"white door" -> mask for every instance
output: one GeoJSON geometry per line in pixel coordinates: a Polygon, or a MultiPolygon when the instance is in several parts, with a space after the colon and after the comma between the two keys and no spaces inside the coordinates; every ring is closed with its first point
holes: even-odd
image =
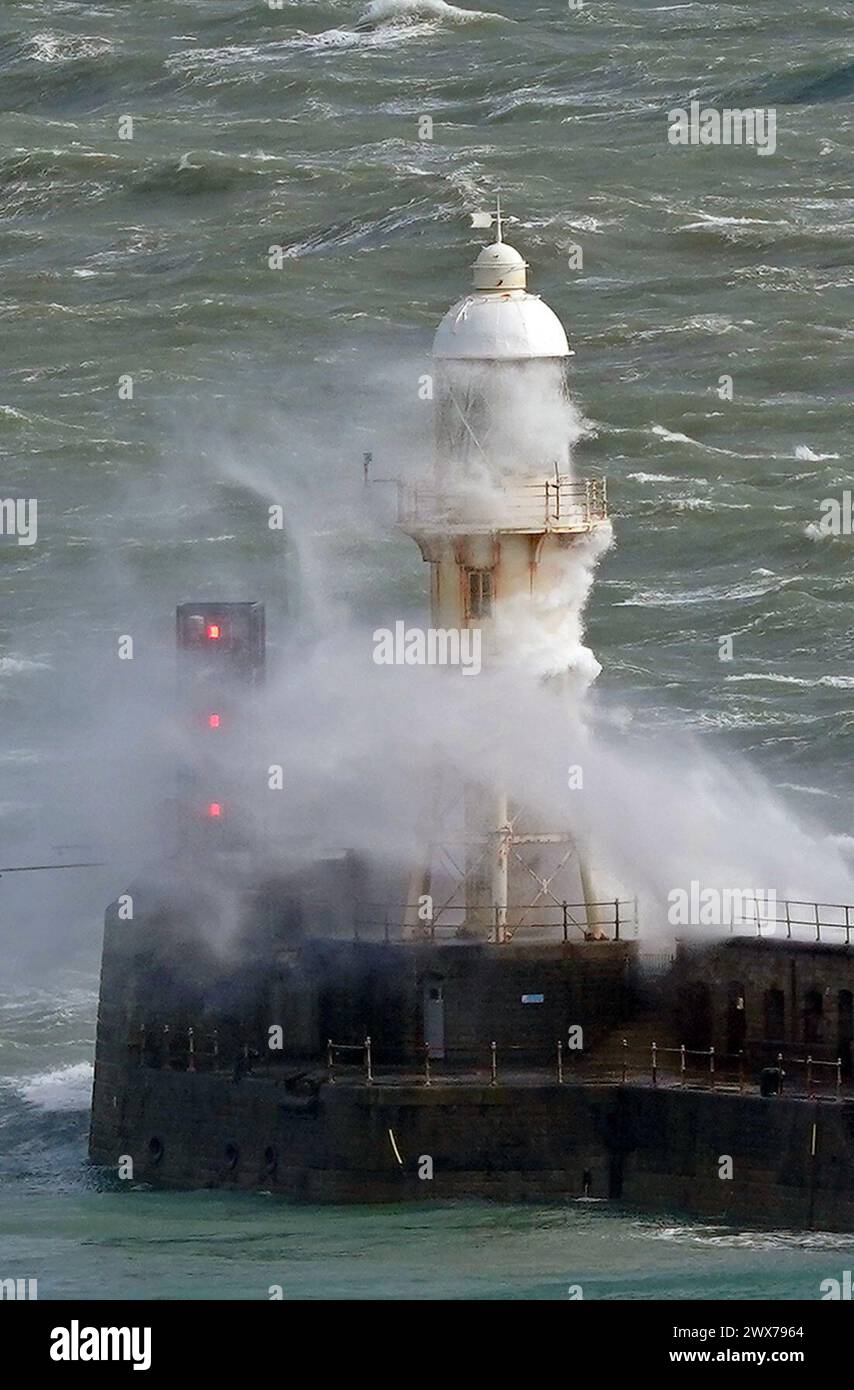
{"type": "Polygon", "coordinates": [[[445,1057],[444,1004],[443,993],[443,981],[440,977],[428,976],[424,980],[423,991],[424,1038],[430,1058],[440,1059],[445,1057]]]}

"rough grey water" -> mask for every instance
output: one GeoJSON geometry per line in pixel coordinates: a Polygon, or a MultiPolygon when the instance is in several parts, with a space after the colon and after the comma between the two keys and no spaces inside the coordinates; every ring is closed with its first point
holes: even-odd
{"type": "MultiPolygon", "coordinates": [[[[466,215],[500,188],[538,287],[566,323],[575,349],[572,390],[590,425],[578,464],[608,473],[619,542],[603,564],[590,607],[588,639],[604,667],[600,695],[643,735],[689,729],[731,769],[741,756],[842,856],[850,830],[854,601],[850,538],[817,537],[820,501],[849,487],[854,203],[850,178],[854,70],[849,3],[651,3],[496,0],[494,15],[467,13],[436,0],[267,4],[150,0],[144,4],[0,4],[0,333],[0,493],[39,499],[38,544],[0,543],[1,863],[106,857],[104,870],[0,879],[6,1008],[0,1045],[3,1273],[39,1274],[44,1293],[256,1297],[276,1281],[296,1296],[559,1297],[580,1280],[594,1297],[809,1297],[844,1256],[840,1239],[727,1233],[574,1207],[562,1211],[466,1207],[378,1213],[297,1211],[266,1201],[98,1192],[82,1158],[101,912],[157,825],[147,775],[164,676],[156,660],[129,673],[113,662],[117,635],[131,631],[150,652],[166,647],[175,600],[198,593],[260,596],[283,621],[290,574],[365,618],[395,594],[418,604],[424,581],[406,540],[368,529],[359,487],[364,450],[390,475],[425,455],[429,426],[415,388],[435,323],[464,283],[475,244],[466,215]],[[777,150],[669,146],[666,113],[690,102],[777,109],[777,150]],[[287,565],[259,514],[281,496],[299,523],[299,564],[287,565]],[[734,636],[733,662],[719,661],[719,637],[734,636]],[[270,246],[285,248],[282,269],[269,269],[270,246]],[[721,376],[732,376],[733,400],[720,399],[721,376]]],[[[809,887],[819,898],[843,891],[833,880],[809,887]]]]}

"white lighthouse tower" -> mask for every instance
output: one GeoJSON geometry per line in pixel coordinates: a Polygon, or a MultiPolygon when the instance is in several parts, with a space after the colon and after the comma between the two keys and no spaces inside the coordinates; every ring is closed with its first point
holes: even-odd
{"type": "MultiPolygon", "coordinates": [[[[434,343],[435,456],[431,475],[401,492],[400,522],[431,567],[431,623],[438,629],[480,628],[484,669],[530,662],[533,680],[554,673],[547,663],[538,665],[540,647],[560,648],[562,634],[581,622],[567,578],[581,546],[589,553],[599,529],[608,526],[604,480],[578,480],[570,472],[566,363],[572,354],[561,321],[541,298],[527,289],[527,263],[503,238],[500,210],[492,217],[497,235],[474,261],[472,289],[450,308],[439,325],[434,343]]],[[[569,923],[590,939],[603,938],[606,915],[597,904],[587,857],[571,827],[542,827],[498,766],[495,775],[461,786],[452,769],[438,770],[424,860],[414,872],[409,886],[407,926],[414,934],[424,925],[414,907],[426,899],[432,903],[431,930],[486,935],[503,942],[522,927],[547,938],[569,923]]]]}

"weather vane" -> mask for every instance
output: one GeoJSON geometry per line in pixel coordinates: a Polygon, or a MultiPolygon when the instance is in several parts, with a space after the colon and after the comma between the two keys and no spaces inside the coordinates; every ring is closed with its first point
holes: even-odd
{"type": "Polygon", "coordinates": [[[496,196],[496,206],[495,211],[477,211],[470,214],[472,228],[488,228],[495,226],[496,231],[495,242],[501,244],[504,221],[509,219],[504,219],[501,212],[500,191],[496,196]]]}

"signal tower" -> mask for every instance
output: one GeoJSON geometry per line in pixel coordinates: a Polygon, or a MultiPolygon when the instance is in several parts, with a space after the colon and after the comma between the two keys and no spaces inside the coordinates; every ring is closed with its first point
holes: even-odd
{"type": "Polygon", "coordinates": [[[251,801],[248,780],[247,736],[250,725],[251,695],[263,683],[265,666],[265,636],[264,605],[258,602],[214,603],[182,603],[176,610],[176,631],[179,660],[179,715],[185,735],[186,762],[180,776],[179,839],[186,847],[201,851],[245,848],[247,842],[251,801]]]}

